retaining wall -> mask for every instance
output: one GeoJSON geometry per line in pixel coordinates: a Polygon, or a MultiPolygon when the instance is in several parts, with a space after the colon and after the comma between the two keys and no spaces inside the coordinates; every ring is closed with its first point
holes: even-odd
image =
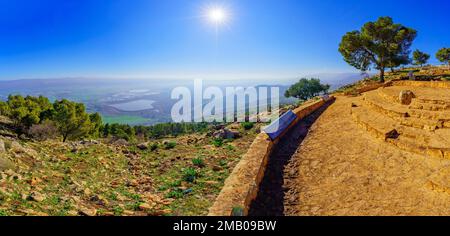
{"type": "Polygon", "coordinates": [[[241,215],[247,215],[250,205],[257,195],[260,184],[264,176],[267,164],[272,151],[282,137],[296,124],[301,120],[335,98],[330,96],[330,98],[311,101],[297,108],[293,111],[297,117],[282,133],[277,139],[271,140],[266,133],[261,133],[257,136],[247,152],[242,158],[226,181],[219,195],[216,199],[213,205],[209,210],[209,216],[230,216],[234,214],[241,215]]]}
{"type": "Polygon", "coordinates": [[[403,86],[422,87],[441,88],[450,88],[450,82],[444,81],[417,81],[403,80],[401,81],[394,81],[393,84],[395,86],[403,86]]]}

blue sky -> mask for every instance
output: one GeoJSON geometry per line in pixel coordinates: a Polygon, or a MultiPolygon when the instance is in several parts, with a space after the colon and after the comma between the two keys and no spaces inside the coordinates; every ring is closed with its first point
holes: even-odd
{"type": "Polygon", "coordinates": [[[413,46],[431,54],[433,59],[429,62],[435,63],[434,54],[441,47],[450,47],[450,32],[448,24],[448,15],[450,4],[447,0],[407,1],[352,1],[348,0],[338,1],[326,0],[316,1],[286,0],[107,0],[0,0],[0,79],[75,77],[135,77],[220,78],[289,78],[305,74],[329,72],[348,72],[355,71],[344,62],[337,50],[341,38],[346,32],[360,28],[365,22],[375,20],[380,16],[392,16],[395,21],[418,30],[419,35],[413,46]],[[217,35],[215,28],[207,19],[199,17],[209,5],[222,5],[229,13],[229,22],[220,28],[217,35]]]}

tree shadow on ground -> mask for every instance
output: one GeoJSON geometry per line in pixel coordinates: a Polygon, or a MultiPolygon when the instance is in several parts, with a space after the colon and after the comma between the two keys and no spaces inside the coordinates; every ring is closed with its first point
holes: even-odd
{"type": "Polygon", "coordinates": [[[272,216],[295,215],[299,205],[298,190],[295,186],[295,182],[298,172],[297,160],[293,160],[293,156],[309,132],[311,127],[320,116],[334,101],[330,101],[312,114],[303,119],[290,130],[280,141],[271,154],[269,159],[264,177],[261,183],[257,197],[250,206],[249,213],[250,216],[272,216]]]}

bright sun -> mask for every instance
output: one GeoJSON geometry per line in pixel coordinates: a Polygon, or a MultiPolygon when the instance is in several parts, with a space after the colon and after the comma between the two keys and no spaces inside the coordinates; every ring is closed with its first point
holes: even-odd
{"type": "Polygon", "coordinates": [[[225,9],[220,7],[213,7],[209,9],[208,10],[208,17],[211,22],[218,25],[221,24],[225,23],[225,22],[227,19],[227,13],[225,9]]]}

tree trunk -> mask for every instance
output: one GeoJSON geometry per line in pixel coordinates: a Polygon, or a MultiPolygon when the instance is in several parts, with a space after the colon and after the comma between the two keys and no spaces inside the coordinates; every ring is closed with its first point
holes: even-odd
{"type": "Polygon", "coordinates": [[[385,68],[381,68],[380,71],[380,83],[384,83],[385,81],[384,77],[385,75],[385,68]]]}

